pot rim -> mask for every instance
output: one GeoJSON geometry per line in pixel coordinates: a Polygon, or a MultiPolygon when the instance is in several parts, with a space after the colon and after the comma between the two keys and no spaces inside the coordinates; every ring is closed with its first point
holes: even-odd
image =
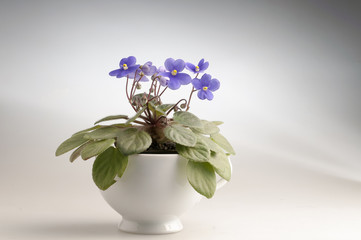
{"type": "MultiPolygon", "coordinates": [[[[179,154],[177,153],[141,153],[137,154],[133,154],[133,155],[148,156],[154,156],[158,157],[163,156],[174,156],[178,155],[179,157],[179,154]]],[[[132,156],[131,154],[130,156],[132,156]]]]}

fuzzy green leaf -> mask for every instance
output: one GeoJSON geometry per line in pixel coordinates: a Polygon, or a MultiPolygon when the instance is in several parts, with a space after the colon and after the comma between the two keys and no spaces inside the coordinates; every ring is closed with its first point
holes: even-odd
{"type": "Polygon", "coordinates": [[[189,127],[202,128],[202,124],[200,119],[198,117],[191,113],[186,111],[179,111],[174,113],[173,118],[175,122],[182,124],[189,127]]]}
{"type": "Polygon", "coordinates": [[[214,152],[212,150],[208,162],[213,166],[218,175],[228,181],[231,179],[231,167],[229,161],[229,160],[226,154],[222,152],[214,152]]]}
{"type": "Polygon", "coordinates": [[[216,124],[215,124],[212,122],[205,120],[201,120],[202,126],[203,127],[197,128],[192,128],[194,131],[199,133],[209,135],[217,133],[220,131],[216,124]]]}
{"type": "Polygon", "coordinates": [[[174,104],[163,104],[161,105],[160,105],[156,107],[156,111],[157,115],[165,115],[168,110],[174,106],[174,104]]]}
{"type": "Polygon", "coordinates": [[[192,187],[199,193],[204,196],[208,198],[210,198],[214,195],[216,188],[216,177],[215,172],[213,168],[209,163],[205,162],[198,162],[188,161],[186,172],[188,180],[192,187]]]}
{"type": "Polygon", "coordinates": [[[99,155],[94,162],[93,166],[92,173],[93,180],[100,190],[104,190],[108,189],[111,185],[115,183],[114,179],[118,174],[118,178],[122,176],[125,170],[128,163],[128,157],[121,154],[118,149],[113,147],[109,147],[109,148],[99,155]]]}
{"type": "Polygon", "coordinates": [[[190,146],[191,147],[195,145],[197,141],[197,137],[196,136],[191,130],[184,127],[180,125],[169,125],[171,126],[167,126],[164,130],[164,135],[169,139],[175,142],[176,143],[186,146],[190,146]]]}
{"type": "Polygon", "coordinates": [[[88,143],[89,143],[91,142],[87,142],[85,143],[79,147],[71,154],[70,159],[69,157],[70,162],[74,162],[81,154],[81,152],[88,143]]]}
{"type": "Polygon", "coordinates": [[[110,147],[115,141],[114,139],[104,139],[106,140],[97,141],[93,141],[88,143],[81,152],[81,156],[83,160],[86,160],[97,155],[98,155],[110,147]]]}
{"type": "Polygon", "coordinates": [[[218,126],[219,125],[221,125],[225,122],[219,121],[211,121],[218,126]]]}
{"type": "Polygon", "coordinates": [[[230,153],[234,155],[235,155],[235,152],[233,148],[226,138],[222,135],[220,133],[216,133],[211,135],[211,139],[215,142],[225,150],[230,153]]]}
{"type": "Polygon", "coordinates": [[[120,129],[115,127],[109,126],[105,127],[102,128],[98,129],[97,129],[92,132],[88,133],[84,135],[84,138],[93,139],[110,139],[115,138],[120,130],[120,129]]]}
{"type": "Polygon", "coordinates": [[[88,139],[84,138],[85,132],[74,135],[60,144],[56,151],[56,156],[62,155],[63,154],[79,146],[88,141],[88,139]]]}
{"type": "Polygon", "coordinates": [[[210,150],[206,144],[201,140],[199,139],[195,145],[196,146],[190,147],[177,144],[176,147],[177,152],[183,157],[189,160],[195,161],[198,162],[207,162],[210,155],[210,150]]]}
{"type": "Polygon", "coordinates": [[[108,116],[103,118],[99,120],[94,123],[95,124],[105,121],[115,120],[120,119],[128,119],[128,116],[126,115],[111,115],[113,116],[108,116]]]}
{"type": "Polygon", "coordinates": [[[152,101],[148,103],[148,107],[150,111],[154,114],[156,113],[156,107],[155,103],[153,103],[152,101]]]}
{"type": "Polygon", "coordinates": [[[90,131],[103,127],[102,125],[97,125],[95,126],[94,126],[90,128],[79,131],[73,134],[72,136],[82,133],[90,132],[90,131]]]}
{"type": "Polygon", "coordinates": [[[208,147],[209,149],[215,152],[223,152],[222,148],[211,139],[210,138],[200,134],[197,134],[197,137],[201,139],[208,147]]]}
{"type": "Polygon", "coordinates": [[[140,153],[148,149],[152,142],[152,139],[148,133],[144,131],[136,129],[137,128],[129,128],[119,132],[117,138],[117,146],[119,149],[124,155],[128,155],[140,153]]]}
{"type": "Polygon", "coordinates": [[[143,106],[142,109],[141,109],[131,118],[127,120],[125,124],[129,124],[133,122],[135,120],[145,111],[147,107],[145,106],[143,106]]]}

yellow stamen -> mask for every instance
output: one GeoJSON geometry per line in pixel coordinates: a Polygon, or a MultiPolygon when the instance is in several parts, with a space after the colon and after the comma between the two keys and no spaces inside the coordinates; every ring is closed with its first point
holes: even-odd
{"type": "Polygon", "coordinates": [[[129,69],[128,68],[127,64],[123,64],[123,69],[125,70],[129,69]]]}
{"type": "Polygon", "coordinates": [[[177,70],[174,70],[170,73],[174,76],[177,74],[177,70]]]}
{"type": "Polygon", "coordinates": [[[208,89],[207,85],[206,87],[205,85],[203,88],[204,91],[207,91],[208,89]]]}
{"type": "Polygon", "coordinates": [[[199,66],[195,66],[195,70],[197,73],[200,69],[199,68],[199,66]]]}

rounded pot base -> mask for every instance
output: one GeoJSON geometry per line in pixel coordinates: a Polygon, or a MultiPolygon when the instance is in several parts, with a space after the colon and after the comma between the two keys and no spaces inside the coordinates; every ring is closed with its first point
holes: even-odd
{"type": "Polygon", "coordinates": [[[178,232],[182,230],[183,226],[180,220],[180,219],[176,217],[172,219],[167,221],[157,222],[154,221],[150,222],[149,221],[141,222],[134,221],[123,218],[118,227],[120,230],[125,232],[139,234],[166,234],[178,232]]]}

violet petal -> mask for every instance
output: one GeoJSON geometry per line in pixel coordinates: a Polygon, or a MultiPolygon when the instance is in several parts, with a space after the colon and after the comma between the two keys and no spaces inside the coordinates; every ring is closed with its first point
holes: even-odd
{"type": "Polygon", "coordinates": [[[179,73],[175,76],[170,77],[173,78],[179,79],[178,80],[182,85],[186,85],[190,83],[192,80],[192,79],[188,74],[184,73],[179,73]]]}
{"type": "Polygon", "coordinates": [[[215,91],[219,89],[220,85],[220,84],[219,80],[215,79],[212,79],[208,88],[208,90],[213,91],[215,91]]]}
{"type": "Polygon", "coordinates": [[[170,79],[168,82],[168,87],[173,90],[176,90],[180,88],[181,84],[177,79],[170,79]]]}
{"type": "Polygon", "coordinates": [[[200,79],[196,78],[195,77],[192,81],[192,83],[195,89],[198,90],[203,88],[201,87],[203,87],[200,79]]]}
{"type": "Polygon", "coordinates": [[[198,91],[197,95],[199,99],[203,100],[206,99],[206,95],[205,91],[201,90],[199,91],[198,91]]]}
{"type": "Polygon", "coordinates": [[[174,70],[173,67],[173,63],[176,61],[172,58],[168,58],[168,60],[167,58],[164,65],[166,69],[166,70],[170,71],[174,70]]]}

